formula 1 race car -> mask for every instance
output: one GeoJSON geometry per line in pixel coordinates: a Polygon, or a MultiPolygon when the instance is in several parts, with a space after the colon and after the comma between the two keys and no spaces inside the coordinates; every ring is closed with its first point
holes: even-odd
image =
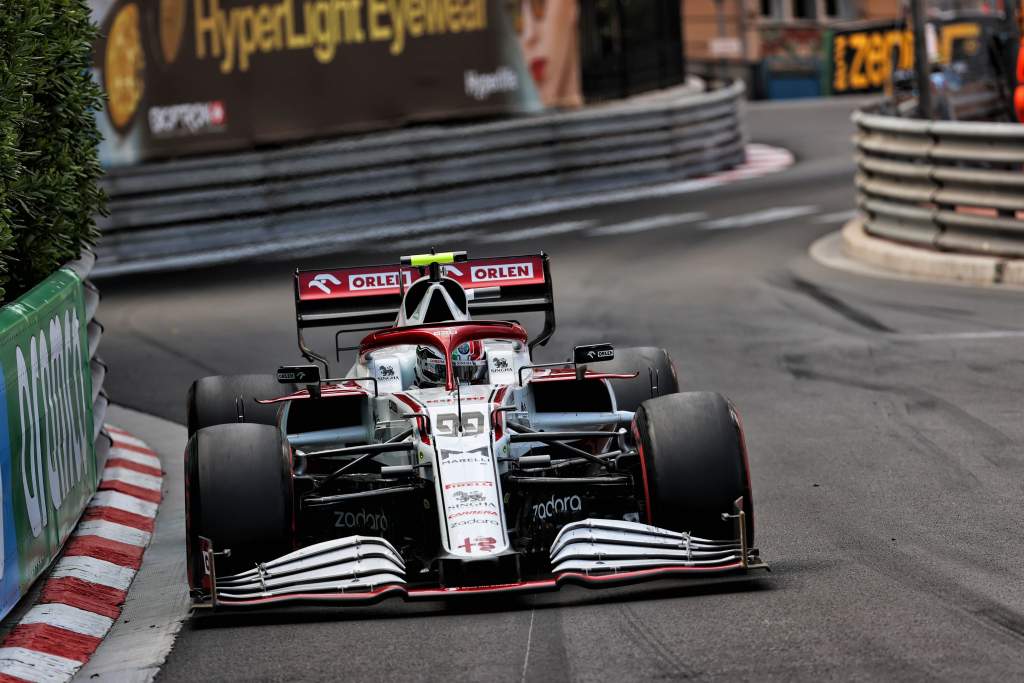
{"type": "Polygon", "coordinates": [[[188,444],[185,456],[188,578],[196,604],[242,607],[285,602],[366,603],[394,595],[410,599],[554,589],[565,583],[600,586],[657,578],[739,572],[766,567],[755,548],[751,488],[743,431],[736,409],[719,393],[680,392],[674,366],[665,350],[652,348],[613,349],[608,343],[574,347],[569,362],[537,364],[532,351],[552,338],[555,322],[549,261],[546,254],[469,260],[463,251],[404,257],[400,265],[296,271],[294,283],[299,349],[310,364],[281,367],[275,375],[215,376],[196,380],[188,393],[188,444]],[[358,343],[356,362],[343,377],[329,377],[330,362],[307,345],[305,331],[323,327],[334,332],[336,362],[340,360],[342,334],[370,332],[358,343]],[[543,328],[534,338],[510,315],[543,314],[543,328]]]}

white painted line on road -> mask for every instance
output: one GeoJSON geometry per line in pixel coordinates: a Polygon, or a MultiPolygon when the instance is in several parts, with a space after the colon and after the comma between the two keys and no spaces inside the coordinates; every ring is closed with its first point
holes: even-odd
{"type": "Polygon", "coordinates": [[[153,518],[156,514],[159,504],[143,500],[133,496],[116,491],[98,491],[93,497],[89,504],[88,508],[97,508],[108,507],[145,517],[153,518]]]}
{"type": "Polygon", "coordinates": [[[64,682],[69,680],[81,666],[81,662],[20,647],[0,648],[0,674],[11,676],[28,681],[41,683],[64,682]]]}
{"type": "Polygon", "coordinates": [[[134,546],[145,547],[149,542],[151,534],[135,528],[101,519],[81,521],[76,530],[76,536],[85,536],[92,535],[134,546]]]}
{"type": "Polygon", "coordinates": [[[613,224],[597,227],[588,233],[594,236],[604,236],[630,234],[677,225],[682,225],[707,219],[707,214],[703,212],[691,212],[678,214],[669,214],[654,216],[613,224]]]}
{"type": "Polygon", "coordinates": [[[535,614],[535,608],[531,610],[524,659],[521,674],[521,682],[525,682],[527,677],[532,641],[532,634],[534,626],[535,614]]]}
{"type": "Polygon", "coordinates": [[[160,491],[162,486],[162,481],[160,477],[144,474],[123,468],[115,467],[107,467],[104,471],[103,480],[118,480],[130,485],[154,491],[160,491]]]}
{"type": "Polygon", "coordinates": [[[594,220],[583,220],[581,221],[570,221],[509,231],[498,232],[487,235],[481,236],[480,241],[494,243],[515,241],[578,231],[590,227],[594,224],[594,220]]]}
{"type": "Polygon", "coordinates": [[[88,556],[73,556],[61,559],[55,566],[50,578],[71,577],[121,590],[127,590],[135,573],[134,569],[122,566],[103,560],[88,556]]]}
{"type": "Polygon", "coordinates": [[[888,337],[900,341],[928,341],[983,340],[1016,339],[1024,338],[1024,330],[994,330],[992,331],[985,331],[950,333],[899,334],[888,337]]]}
{"type": "Polygon", "coordinates": [[[858,212],[855,208],[849,210],[839,211],[825,214],[815,217],[811,222],[815,224],[822,224],[843,223],[857,216],[858,212]]]}
{"type": "Polygon", "coordinates": [[[779,207],[713,220],[698,226],[704,230],[725,230],[751,227],[815,213],[819,207],[807,205],[803,206],[779,207]]]}
{"type": "Polygon", "coordinates": [[[542,216],[564,211],[687,194],[721,186],[733,181],[760,176],[785,169],[794,162],[792,155],[788,151],[754,143],[747,146],[747,155],[760,156],[773,152],[774,163],[743,165],[731,171],[723,171],[706,177],[543,201],[463,214],[366,229],[340,234],[317,234],[306,237],[275,240],[239,247],[211,250],[205,253],[153,258],[144,261],[97,265],[92,272],[93,277],[118,275],[162,269],[203,266],[275,254],[301,253],[309,248],[328,249],[348,244],[393,238],[404,238],[477,225],[542,216]]]}
{"type": "Polygon", "coordinates": [[[50,603],[35,606],[22,617],[18,624],[44,624],[98,638],[102,638],[108,631],[114,622],[108,617],[61,603],[50,603]]]}
{"type": "Polygon", "coordinates": [[[481,234],[479,230],[462,230],[464,231],[435,233],[428,235],[424,235],[394,242],[386,242],[370,245],[373,250],[378,251],[410,253],[421,253],[427,251],[431,246],[438,247],[439,252],[450,251],[442,246],[446,244],[451,245],[454,240],[460,240],[477,237],[481,234]]]}

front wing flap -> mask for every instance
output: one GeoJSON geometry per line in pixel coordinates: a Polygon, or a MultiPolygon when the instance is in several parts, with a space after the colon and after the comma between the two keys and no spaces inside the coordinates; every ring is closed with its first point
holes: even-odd
{"type": "Polygon", "coordinates": [[[231,576],[217,577],[214,551],[208,539],[202,539],[207,591],[198,601],[216,607],[250,607],[284,602],[369,603],[397,595],[409,600],[446,598],[484,593],[535,592],[553,590],[567,582],[594,587],[678,576],[711,575],[767,568],[755,549],[747,548],[744,532],[735,540],[710,540],[635,522],[599,519],[589,519],[565,525],[551,546],[551,578],[487,586],[414,588],[407,585],[404,563],[395,549],[383,538],[353,536],[319,543],[231,576]]]}

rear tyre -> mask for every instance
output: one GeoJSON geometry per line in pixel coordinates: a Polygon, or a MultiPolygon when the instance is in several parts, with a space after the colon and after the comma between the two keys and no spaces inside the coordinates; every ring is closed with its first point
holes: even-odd
{"type": "Polygon", "coordinates": [[[202,559],[199,552],[198,536],[210,538],[216,551],[231,550],[231,557],[217,557],[217,574],[223,576],[251,568],[257,563],[278,557],[292,550],[293,497],[290,449],[278,429],[267,425],[245,424],[225,424],[200,429],[189,441],[185,455],[185,481],[187,517],[186,546],[190,584],[198,588],[202,575],[202,559]]]}
{"type": "Polygon", "coordinates": [[[594,370],[599,372],[616,373],[626,373],[639,372],[637,377],[629,379],[617,379],[609,380],[615,393],[618,410],[635,412],[643,401],[660,396],[677,393],[679,389],[675,366],[666,350],[662,348],[650,347],[630,347],[616,350],[614,359],[597,365],[594,370]]]}
{"type": "Polygon", "coordinates": [[[650,524],[715,540],[733,539],[736,534],[734,520],[722,521],[721,513],[732,513],[735,500],[743,496],[747,528],[747,544],[753,546],[754,530],[753,506],[745,446],[738,417],[722,395],[710,392],[687,392],[646,400],[637,410],[634,424],[640,448],[650,524]]]}
{"type": "Polygon", "coordinates": [[[275,398],[296,391],[296,385],[279,383],[274,375],[251,375],[211,376],[198,379],[190,387],[187,400],[187,422],[189,437],[200,429],[214,425],[240,422],[271,425],[275,425],[279,406],[275,404],[266,405],[257,403],[257,399],[275,398]],[[240,412],[243,419],[239,419],[240,412]]]}

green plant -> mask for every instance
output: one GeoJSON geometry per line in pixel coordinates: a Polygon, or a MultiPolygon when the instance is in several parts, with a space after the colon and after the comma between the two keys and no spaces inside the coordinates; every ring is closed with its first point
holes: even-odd
{"type": "Polygon", "coordinates": [[[86,0],[0,0],[0,301],[8,301],[34,286],[65,262],[78,257],[83,247],[92,245],[98,237],[93,216],[105,211],[105,196],[97,182],[102,172],[97,156],[98,133],[94,117],[101,104],[101,91],[90,75],[92,47],[96,33],[86,0]]]}

